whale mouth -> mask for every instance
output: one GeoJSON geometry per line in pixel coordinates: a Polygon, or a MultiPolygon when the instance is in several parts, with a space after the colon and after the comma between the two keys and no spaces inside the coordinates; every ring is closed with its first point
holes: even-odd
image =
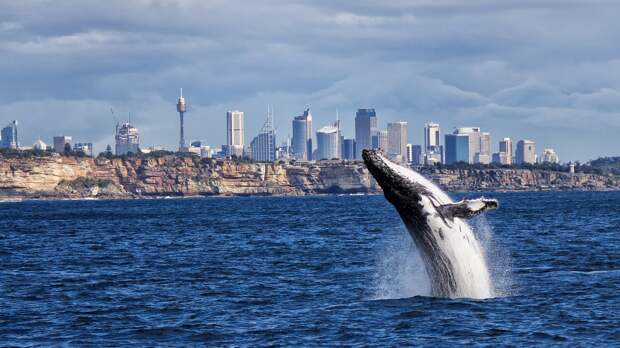
{"type": "Polygon", "coordinates": [[[430,194],[424,184],[420,184],[416,179],[404,173],[405,168],[395,164],[386,159],[382,151],[375,149],[363,149],[362,154],[365,164],[369,171],[382,189],[387,199],[394,204],[400,202],[420,199],[419,194],[430,194]]]}

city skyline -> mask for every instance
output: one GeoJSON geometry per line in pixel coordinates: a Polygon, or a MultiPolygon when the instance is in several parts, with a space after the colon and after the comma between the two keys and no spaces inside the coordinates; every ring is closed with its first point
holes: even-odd
{"type": "MultiPolygon", "coordinates": [[[[459,126],[480,125],[493,135],[536,139],[538,148],[554,147],[566,160],[587,160],[616,153],[620,123],[620,76],[616,75],[618,50],[613,43],[620,32],[612,16],[620,4],[598,1],[582,4],[559,1],[489,3],[484,1],[429,3],[425,2],[369,3],[282,2],[262,3],[178,1],[165,3],[110,1],[104,9],[85,2],[62,2],[50,7],[45,17],[34,16],[38,2],[24,1],[0,4],[0,51],[4,58],[0,68],[6,88],[0,91],[0,125],[16,119],[20,121],[20,141],[25,145],[60,134],[80,134],[81,139],[93,142],[98,152],[112,142],[109,109],[114,108],[120,116],[132,112],[132,123],[140,129],[142,144],[177,148],[179,116],[173,106],[181,86],[187,98],[186,141],[202,140],[212,144],[224,144],[222,111],[237,109],[245,111],[247,135],[257,133],[264,120],[264,104],[275,103],[275,127],[282,138],[288,136],[289,118],[305,106],[312,107],[316,126],[328,124],[340,109],[343,136],[353,138],[354,114],[357,108],[377,108],[383,130],[387,122],[407,121],[410,129],[419,129],[427,121],[437,122],[447,131],[459,126]],[[228,18],[239,18],[245,25],[236,27],[228,18]],[[521,18],[528,18],[529,25],[523,25],[521,18]]],[[[419,132],[409,132],[410,143],[421,144],[419,132]]]]}

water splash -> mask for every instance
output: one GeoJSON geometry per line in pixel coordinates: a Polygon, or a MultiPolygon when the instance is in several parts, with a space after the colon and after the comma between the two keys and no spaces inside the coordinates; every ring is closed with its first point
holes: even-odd
{"type": "Polygon", "coordinates": [[[422,260],[413,242],[407,232],[403,231],[395,231],[393,238],[386,239],[384,244],[380,247],[378,254],[378,269],[374,276],[375,290],[372,299],[390,299],[407,298],[417,296],[430,296],[431,292],[430,280],[427,274],[422,260]]]}
{"type": "Polygon", "coordinates": [[[486,216],[480,215],[470,221],[474,234],[481,244],[490,274],[492,285],[492,297],[504,297],[512,295],[513,284],[512,269],[512,259],[508,250],[498,244],[495,240],[492,227],[488,222],[486,216]]]}
{"type": "MultiPolygon", "coordinates": [[[[423,262],[415,245],[405,229],[394,232],[395,235],[385,240],[384,244],[379,247],[377,262],[377,270],[374,276],[374,290],[373,299],[391,299],[408,298],[416,296],[431,296],[431,288],[430,281],[423,262]]],[[[481,250],[490,274],[492,290],[490,295],[483,298],[490,298],[510,296],[512,287],[512,260],[507,250],[496,243],[492,227],[484,216],[478,216],[470,221],[471,228],[480,245],[481,250]]]]}

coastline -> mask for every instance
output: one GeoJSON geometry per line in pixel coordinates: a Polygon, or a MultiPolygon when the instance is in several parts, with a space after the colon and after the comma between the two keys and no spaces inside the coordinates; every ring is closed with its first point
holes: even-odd
{"type": "MultiPolygon", "coordinates": [[[[259,163],[202,159],[195,156],[174,155],[109,158],[97,158],[56,155],[52,156],[21,158],[0,157],[0,201],[47,200],[156,199],[202,197],[257,196],[289,196],[382,194],[380,189],[362,162],[356,161],[320,161],[316,163],[259,163]]],[[[620,178],[616,176],[581,173],[570,173],[550,170],[515,168],[460,168],[420,167],[415,169],[436,183],[443,189],[450,192],[512,192],[613,191],[620,190],[620,178]]]]}

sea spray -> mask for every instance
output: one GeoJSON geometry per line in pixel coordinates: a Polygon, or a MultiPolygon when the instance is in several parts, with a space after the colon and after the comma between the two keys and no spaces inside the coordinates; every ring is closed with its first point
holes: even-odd
{"type": "Polygon", "coordinates": [[[503,297],[511,295],[513,290],[512,265],[512,259],[508,249],[501,246],[496,241],[492,226],[488,222],[486,216],[482,215],[475,218],[471,221],[472,228],[483,249],[485,258],[489,269],[492,285],[492,293],[493,297],[503,297]]]}
{"type": "Polygon", "coordinates": [[[388,299],[407,298],[417,296],[430,296],[431,292],[431,285],[422,260],[413,242],[405,230],[400,229],[393,232],[384,242],[379,248],[377,256],[377,270],[374,276],[374,290],[373,299],[388,299]]]}
{"type": "MultiPolygon", "coordinates": [[[[389,299],[408,298],[416,296],[431,296],[430,280],[420,255],[414,243],[405,229],[399,229],[385,239],[383,244],[379,246],[377,254],[377,270],[374,276],[374,288],[373,299],[389,299]]],[[[512,275],[511,258],[507,251],[496,243],[492,227],[484,216],[480,216],[471,220],[471,228],[480,246],[482,256],[486,262],[491,282],[490,295],[482,298],[502,297],[511,295],[512,281],[512,275]]]]}

